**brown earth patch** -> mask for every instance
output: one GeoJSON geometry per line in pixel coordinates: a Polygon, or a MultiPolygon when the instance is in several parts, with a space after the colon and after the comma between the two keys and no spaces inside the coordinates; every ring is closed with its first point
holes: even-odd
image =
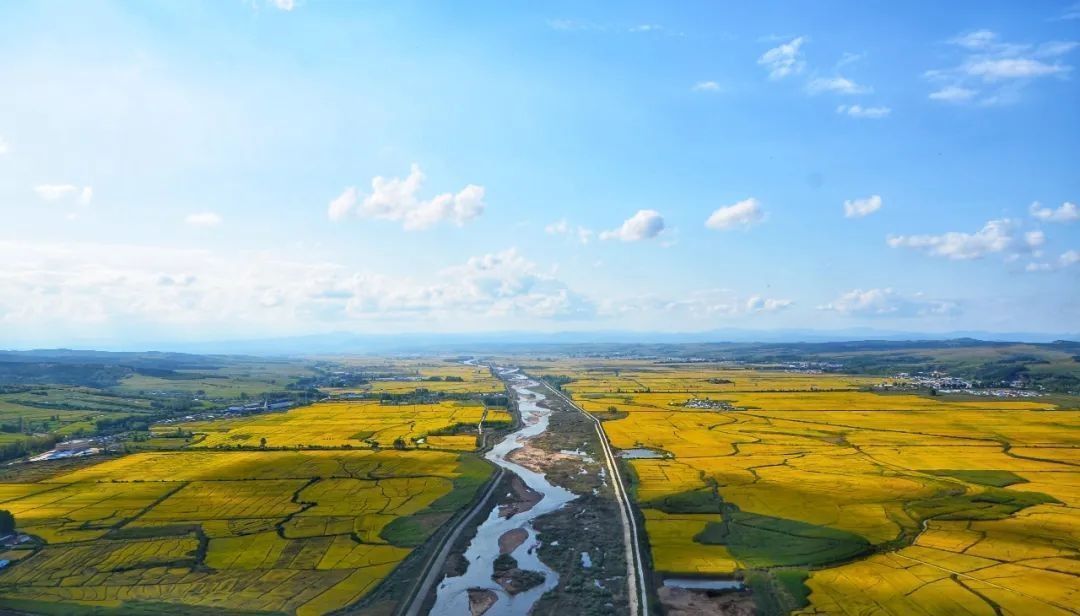
{"type": "Polygon", "coordinates": [[[472,616],[481,616],[489,610],[498,600],[498,595],[491,590],[479,588],[470,588],[468,591],[470,610],[472,616]]]}
{"type": "Polygon", "coordinates": [[[528,537],[528,532],[523,527],[506,531],[499,539],[500,554],[509,554],[518,548],[528,537]]]}
{"type": "Polygon", "coordinates": [[[722,592],[686,589],[663,586],[658,591],[659,598],[664,608],[664,613],[668,616],[754,616],[756,609],[752,599],[746,592],[722,592]]]}
{"type": "Polygon", "coordinates": [[[513,495],[509,502],[506,502],[499,505],[499,515],[504,518],[508,518],[531,509],[542,499],[542,494],[531,489],[516,475],[512,475],[510,481],[510,485],[513,495]]]}

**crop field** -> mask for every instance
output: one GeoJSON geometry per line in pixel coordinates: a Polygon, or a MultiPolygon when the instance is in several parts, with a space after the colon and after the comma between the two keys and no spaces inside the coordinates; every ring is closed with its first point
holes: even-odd
{"type": "Polygon", "coordinates": [[[455,362],[424,360],[387,360],[376,362],[361,362],[348,358],[337,358],[341,364],[366,376],[365,384],[327,389],[331,393],[409,394],[417,390],[453,394],[477,394],[501,392],[505,386],[484,367],[467,365],[455,362]]]}
{"type": "Polygon", "coordinates": [[[733,575],[753,571],[806,571],[810,602],[800,614],[932,613],[981,614],[1073,613],[1080,602],[1080,468],[1080,422],[1076,405],[1062,407],[1043,399],[1010,400],[958,398],[869,391],[866,386],[883,382],[884,378],[758,370],[623,362],[598,365],[579,360],[545,365],[538,373],[572,377],[564,387],[583,408],[600,416],[613,446],[623,449],[648,448],[662,457],[630,459],[635,497],[644,514],[655,570],[671,574],[733,575]]]}
{"type": "Polygon", "coordinates": [[[472,455],[441,451],[266,451],[192,451],[136,453],[31,483],[0,484],[0,506],[15,513],[22,531],[41,537],[48,544],[0,576],[0,607],[34,610],[54,601],[82,607],[130,607],[168,603],[176,607],[320,614],[342,608],[364,595],[471,497],[488,476],[491,468],[472,455]]]}
{"type": "Polygon", "coordinates": [[[482,421],[493,423],[508,423],[511,416],[503,409],[486,409],[479,401],[445,401],[429,404],[384,404],[377,400],[347,400],[322,402],[280,413],[269,413],[242,418],[173,425],[166,429],[180,428],[205,437],[192,446],[205,448],[254,447],[287,448],[308,447],[392,447],[399,438],[411,447],[424,447],[459,450],[473,450],[477,447],[476,426],[482,421]],[[472,432],[468,434],[455,434],[459,430],[472,432]]]}

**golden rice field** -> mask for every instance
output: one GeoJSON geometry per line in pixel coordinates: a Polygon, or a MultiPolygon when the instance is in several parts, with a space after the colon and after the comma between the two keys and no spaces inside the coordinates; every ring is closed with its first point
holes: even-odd
{"type": "Polygon", "coordinates": [[[547,364],[533,372],[573,376],[566,388],[582,407],[606,419],[604,429],[615,448],[652,448],[666,457],[631,460],[636,500],[643,509],[655,569],[663,573],[729,575],[778,567],[808,569],[809,604],[799,614],[1076,614],[1080,596],[1080,414],[1041,400],[968,400],[859,390],[881,378],[667,365],[604,361],[602,367],[580,360],[574,364],[547,364]],[[736,410],[685,408],[690,399],[723,401],[736,410]]]}
{"type": "MultiPolygon", "coordinates": [[[[325,614],[349,606],[366,595],[461,507],[467,505],[491,473],[491,466],[475,455],[479,423],[490,428],[513,421],[506,409],[488,408],[476,397],[417,404],[384,404],[377,400],[331,400],[282,412],[153,427],[158,436],[138,443],[153,450],[110,459],[28,483],[0,483],[0,507],[15,514],[18,530],[46,542],[36,550],[9,550],[8,560],[19,560],[0,575],[0,611],[15,609],[31,612],[98,608],[173,613],[211,609],[227,613],[325,614]],[[194,439],[161,438],[179,429],[194,439]]],[[[394,381],[375,381],[370,390],[410,394],[419,386],[450,393],[480,394],[503,389],[486,369],[439,362],[398,362],[375,370],[405,375],[394,381]],[[417,381],[436,376],[452,380],[417,381]]]]}
{"type": "MultiPolygon", "coordinates": [[[[485,367],[421,359],[421,360],[390,360],[372,365],[361,366],[371,371],[375,378],[368,384],[360,387],[332,388],[326,390],[335,393],[352,393],[356,392],[401,394],[413,392],[418,389],[425,389],[432,392],[449,393],[483,393],[500,392],[504,390],[504,385],[485,367]],[[381,376],[388,373],[395,376],[381,376]]],[[[342,363],[348,365],[356,360],[342,359],[342,363]]]]}
{"type": "Polygon", "coordinates": [[[44,538],[49,544],[0,576],[0,606],[32,609],[39,602],[118,608],[144,602],[233,610],[321,614],[352,604],[386,576],[413,548],[467,501],[491,470],[472,455],[441,451],[192,451],[136,453],[32,484],[0,484],[0,506],[15,513],[21,530],[44,538]]]}
{"type": "MultiPolygon", "coordinates": [[[[268,413],[241,418],[180,424],[180,429],[189,430],[203,438],[192,446],[197,448],[262,447],[277,448],[317,447],[335,448],[340,447],[392,447],[397,438],[403,439],[411,448],[416,446],[454,450],[474,450],[477,445],[475,426],[481,422],[506,423],[511,420],[509,413],[499,409],[487,409],[477,401],[443,401],[431,404],[382,404],[377,400],[332,400],[294,409],[281,413],[268,413]],[[453,429],[459,425],[471,427],[471,434],[452,434],[453,429]]],[[[178,426],[174,424],[160,430],[173,430],[178,426]]]]}

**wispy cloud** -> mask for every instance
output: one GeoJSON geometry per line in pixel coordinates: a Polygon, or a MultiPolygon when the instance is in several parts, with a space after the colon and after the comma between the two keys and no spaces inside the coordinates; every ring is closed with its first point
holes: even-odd
{"type": "Polygon", "coordinates": [[[896,292],[890,288],[873,288],[871,289],[856,289],[843,293],[833,301],[817,307],[822,310],[863,317],[911,317],[933,315],[955,315],[959,310],[956,302],[925,299],[919,294],[909,297],[896,292]]]}
{"type": "Polygon", "coordinates": [[[839,105],[835,110],[839,114],[861,119],[881,119],[887,117],[891,114],[891,108],[884,106],[869,106],[865,107],[859,104],[839,105]]]}
{"type": "Polygon", "coordinates": [[[768,50],[756,62],[768,70],[770,79],[778,80],[793,75],[801,73],[806,65],[801,48],[806,41],[805,37],[799,36],[768,50]]]}
{"type": "Polygon", "coordinates": [[[71,184],[42,184],[34,187],[34,191],[42,200],[49,201],[65,201],[73,203],[80,206],[87,206],[92,202],[93,196],[93,188],[90,186],[79,187],[71,184]]]}
{"type": "Polygon", "coordinates": [[[554,223],[549,224],[545,226],[545,232],[554,235],[561,235],[573,238],[580,244],[585,245],[589,243],[595,234],[593,231],[580,225],[576,226],[572,225],[564,218],[554,223]]]}
{"type": "Polygon", "coordinates": [[[0,137],[0,156],[8,154],[11,150],[9,145],[1,135],[0,137]]]}
{"type": "Polygon", "coordinates": [[[873,89],[867,86],[859,85],[850,79],[840,76],[820,78],[813,79],[808,82],[806,88],[807,92],[811,94],[831,93],[851,95],[871,93],[873,89]]]}
{"type": "Polygon", "coordinates": [[[715,81],[698,81],[692,88],[693,91],[702,92],[719,92],[721,88],[720,84],[715,81]]]}
{"type": "Polygon", "coordinates": [[[222,217],[214,212],[200,212],[188,215],[185,219],[185,223],[191,226],[207,228],[219,226],[222,222],[222,217]]]}
{"type": "Polygon", "coordinates": [[[1025,271],[1030,272],[1047,272],[1060,270],[1069,268],[1080,262],[1080,251],[1074,250],[1069,250],[1060,254],[1058,258],[1051,262],[1031,262],[1026,265],[1025,271]]]}
{"type": "Polygon", "coordinates": [[[1007,104],[1015,101],[1024,87],[1040,78],[1065,76],[1074,68],[1062,58],[1078,46],[1075,41],[1048,41],[1038,44],[1004,42],[997,33],[989,30],[975,30],[955,36],[947,42],[962,52],[958,64],[950,68],[928,70],[923,75],[938,86],[928,96],[933,100],[951,103],[977,102],[984,105],[1007,104]]]}

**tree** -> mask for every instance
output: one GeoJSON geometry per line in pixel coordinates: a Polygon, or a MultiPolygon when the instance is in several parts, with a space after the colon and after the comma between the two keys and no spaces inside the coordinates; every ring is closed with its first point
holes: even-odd
{"type": "Polygon", "coordinates": [[[13,533],[15,529],[15,517],[9,510],[0,510],[0,536],[13,533]]]}
{"type": "Polygon", "coordinates": [[[267,439],[263,436],[260,440],[260,447],[262,448],[266,448],[267,443],[267,439]]]}
{"type": "Polygon", "coordinates": [[[401,437],[397,437],[393,443],[394,449],[402,450],[406,449],[406,441],[401,437]]]}

